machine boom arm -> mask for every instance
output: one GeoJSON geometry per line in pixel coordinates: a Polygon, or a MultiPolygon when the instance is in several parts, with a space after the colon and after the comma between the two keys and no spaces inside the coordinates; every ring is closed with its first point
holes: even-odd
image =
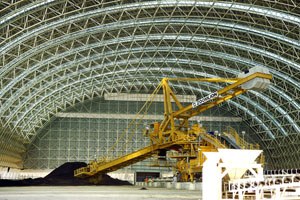
{"type": "MultiPolygon", "coordinates": [[[[186,81],[192,81],[213,82],[234,82],[234,83],[218,91],[218,96],[223,95],[225,95],[224,96],[216,98],[204,106],[200,106],[202,107],[193,113],[190,117],[197,115],[199,113],[209,109],[216,105],[217,105],[240,94],[248,90],[239,88],[239,86],[255,78],[259,78],[272,79],[272,77],[270,74],[266,74],[257,72],[245,78],[225,79],[219,79],[215,78],[211,79],[166,79],[167,82],[167,80],[186,81]],[[231,94],[227,92],[232,91],[231,94]]],[[[192,105],[189,105],[177,111],[172,116],[176,117],[180,116],[180,114],[190,111],[193,109],[192,105]]]]}

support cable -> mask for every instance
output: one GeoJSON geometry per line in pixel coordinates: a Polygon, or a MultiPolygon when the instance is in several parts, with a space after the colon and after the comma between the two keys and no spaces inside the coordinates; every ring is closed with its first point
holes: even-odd
{"type": "Polygon", "coordinates": [[[145,103],[140,110],[131,121],[127,128],[126,128],[118,139],[110,149],[106,155],[103,160],[106,160],[111,153],[117,145],[125,135],[128,131],[129,129],[136,120],[137,118],[145,107],[147,106],[147,107],[145,111],[139,121],[134,130],[131,134],[129,138],[126,142],[120,153],[121,155],[124,150],[126,146],[132,138],[133,136],[133,134],[136,130],[141,121],[147,112],[150,107],[151,103],[152,105],[153,100],[157,94],[160,89],[162,85],[162,82],[160,82],[160,83],[156,88],[153,93],[149,96],[145,103]],[[150,105],[146,105],[150,102],[150,105]]]}

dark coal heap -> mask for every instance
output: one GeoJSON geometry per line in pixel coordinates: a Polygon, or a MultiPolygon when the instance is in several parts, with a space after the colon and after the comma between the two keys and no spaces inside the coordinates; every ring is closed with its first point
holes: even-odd
{"type": "MultiPolygon", "coordinates": [[[[83,167],[87,166],[87,164],[83,162],[68,162],[55,169],[49,174],[46,177],[42,178],[33,179],[15,180],[0,180],[0,186],[70,186],[91,185],[95,185],[89,181],[89,178],[78,178],[74,177],[74,170],[83,167]]],[[[96,185],[131,185],[129,182],[120,180],[112,178],[108,175],[104,174],[101,181],[96,185]]]]}

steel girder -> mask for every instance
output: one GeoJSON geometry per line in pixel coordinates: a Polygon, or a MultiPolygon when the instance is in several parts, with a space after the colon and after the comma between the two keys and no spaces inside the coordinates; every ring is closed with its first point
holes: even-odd
{"type": "MultiPolygon", "coordinates": [[[[151,91],[162,76],[175,77],[231,77],[253,66],[261,65],[268,68],[274,76],[273,85],[264,93],[250,92],[227,103],[227,107],[233,114],[238,115],[255,130],[253,137],[258,138],[270,161],[269,168],[288,167],[296,167],[300,164],[297,158],[300,151],[299,145],[300,107],[299,94],[300,86],[300,36],[299,32],[300,20],[300,5],[296,1],[274,0],[251,1],[182,1],[178,0],[152,1],[135,0],[131,1],[104,0],[60,1],[50,0],[26,1],[3,0],[0,5],[0,93],[1,138],[11,144],[2,148],[10,153],[16,136],[29,145],[44,125],[60,111],[71,105],[101,95],[106,92],[132,92],[151,91]],[[10,136],[6,135],[4,130],[10,130],[10,136]]],[[[221,87],[213,84],[175,85],[182,93],[189,94],[207,93],[221,87]]],[[[13,151],[24,152],[23,147],[19,147],[13,151]]]]}

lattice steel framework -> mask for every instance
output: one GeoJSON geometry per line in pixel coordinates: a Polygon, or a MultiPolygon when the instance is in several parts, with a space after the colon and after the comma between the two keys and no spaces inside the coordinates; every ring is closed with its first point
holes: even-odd
{"type": "MultiPolygon", "coordinates": [[[[290,167],[299,167],[300,102],[299,97],[300,83],[300,2],[295,0],[248,0],[222,1],[172,0],[154,1],[132,0],[36,0],[1,0],[0,5],[0,75],[1,159],[2,163],[18,165],[22,160],[21,154],[25,151],[24,145],[32,143],[38,133],[57,113],[76,103],[102,95],[107,92],[151,92],[163,77],[234,77],[240,72],[257,65],[267,67],[274,76],[272,87],[262,93],[250,92],[227,103],[227,109],[235,115],[241,116],[246,123],[254,130],[253,137],[258,138],[266,154],[270,164],[269,168],[290,167]]],[[[221,86],[213,84],[190,84],[174,83],[177,90],[183,94],[199,94],[214,91],[221,86]]]]}
{"type": "MultiPolygon", "coordinates": [[[[107,155],[111,148],[130,123],[132,119],[131,115],[135,115],[144,104],[146,102],[140,101],[112,100],[106,100],[103,98],[95,98],[76,105],[74,107],[68,108],[66,112],[60,112],[58,117],[41,130],[27,151],[24,166],[26,168],[45,169],[43,168],[51,169],[55,168],[66,162],[76,162],[80,161],[89,162],[94,159],[103,157],[107,155]]],[[[146,124],[161,121],[164,115],[164,107],[163,102],[153,102],[148,112],[136,129],[137,120],[130,128],[128,132],[119,142],[108,156],[110,158],[115,158],[121,155],[126,155],[150,145],[150,140],[142,135],[146,124]],[[133,137],[124,149],[124,146],[133,132],[133,137]]],[[[200,122],[209,131],[216,131],[223,132],[227,131],[227,126],[232,127],[240,133],[245,130],[246,134],[251,132],[246,123],[241,123],[240,118],[232,118],[230,113],[220,107],[217,107],[200,114],[203,116],[214,116],[200,122]],[[216,121],[218,117],[222,120],[216,121]]],[[[172,171],[171,167],[167,168],[155,168],[148,166],[155,163],[155,158],[151,158],[122,170],[125,171],[172,171]]],[[[169,164],[174,164],[174,160],[168,160],[168,162],[160,162],[161,165],[169,164]]],[[[249,141],[249,133],[244,137],[249,141]]],[[[196,118],[190,123],[197,123],[196,118]]],[[[130,95],[135,97],[135,93],[130,95]]]]}

